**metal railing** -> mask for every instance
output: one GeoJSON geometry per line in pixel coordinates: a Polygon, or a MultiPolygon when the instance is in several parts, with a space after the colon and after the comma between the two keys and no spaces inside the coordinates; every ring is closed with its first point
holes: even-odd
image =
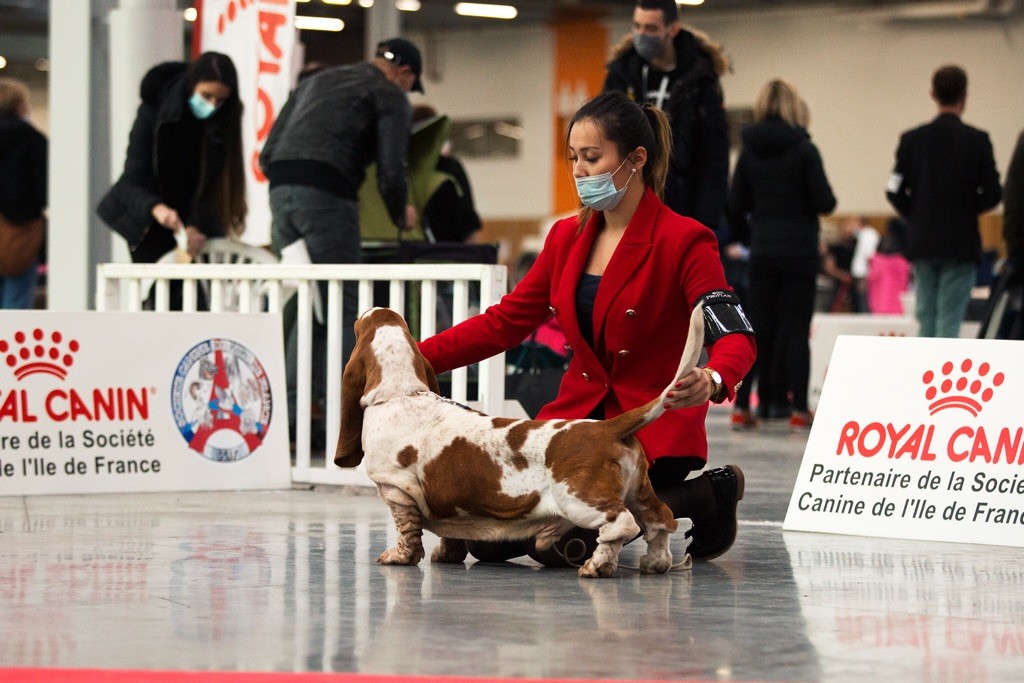
{"type": "MultiPolygon", "coordinates": [[[[358,289],[358,311],[364,311],[374,306],[387,306],[404,314],[416,339],[431,337],[439,326],[455,325],[497,301],[507,289],[505,266],[475,264],[367,265],[193,264],[138,264],[110,263],[97,266],[97,290],[95,306],[97,311],[142,311],[152,288],[153,314],[169,311],[172,281],[181,280],[182,311],[195,312],[203,300],[209,312],[282,312],[290,297],[296,296],[296,394],[292,480],[299,483],[372,486],[363,469],[340,469],[332,463],[340,427],[342,359],[342,294],[345,283],[358,289]],[[313,453],[313,344],[315,311],[323,309],[326,329],[326,353],[323,440],[325,447],[324,457],[313,453]],[[320,302],[320,283],[326,283],[326,302],[320,302]]],[[[501,414],[504,406],[505,361],[500,355],[473,366],[452,371],[449,395],[453,400],[473,405],[486,413],[501,414]]]]}

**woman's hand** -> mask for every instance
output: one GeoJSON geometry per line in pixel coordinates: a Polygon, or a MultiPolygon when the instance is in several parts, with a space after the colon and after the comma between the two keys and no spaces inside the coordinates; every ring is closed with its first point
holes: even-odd
{"type": "Polygon", "coordinates": [[[155,221],[162,226],[171,230],[175,230],[182,229],[184,226],[176,210],[163,203],[158,203],[151,209],[151,214],[155,221]]]}
{"type": "Polygon", "coordinates": [[[199,230],[193,226],[187,226],[185,230],[187,241],[187,249],[189,253],[193,258],[199,254],[205,244],[206,236],[199,230]]]}
{"type": "Polygon", "coordinates": [[[664,404],[667,409],[673,409],[698,406],[702,405],[709,401],[714,391],[714,385],[709,374],[702,369],[696,367],[692,372],[676,382],[668,393],[664,404]]]}

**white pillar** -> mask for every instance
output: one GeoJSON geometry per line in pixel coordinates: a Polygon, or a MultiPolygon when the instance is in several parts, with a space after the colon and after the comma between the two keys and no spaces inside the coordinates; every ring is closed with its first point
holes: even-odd
{"type": "MultiPolygon", "coordinates": [[[[183,20],[181,12],[177,10],[175,0],[120,0],[120,6],[109,13],[110,41],[110,136],[111,184],[119,177],[124,165],[129,135],[139,104],[139,89],[142,78],[151,67],[164,61],[181,60],[185,58],[182,36],[183,20]]],[[[120,237],[111,232],[113,261],[130,261],[126,242],[120,237]]]]}
{"type": "Polygon", "coordinates": [[[79,0],[51,0],[49,17],[50,77],[48,288],[48,308],[58,310],[80,311],[88,309],[91,278],[89,217],[92,212],[90,192],[90,76],[92,52],[91,2],[79,0]]]}
{"type": "Polygon", "coordinates": [[[400,12],[392,0],[377,0],[367,11],[367,19],[365,33],[365,47],[367,58],[371,58],[375,55],[376,47],[379,43],[390,38],[401,36],[401,23],[400,12]]]}

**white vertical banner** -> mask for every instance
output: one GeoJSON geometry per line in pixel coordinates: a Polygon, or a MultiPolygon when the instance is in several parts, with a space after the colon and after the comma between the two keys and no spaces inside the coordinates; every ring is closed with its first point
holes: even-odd
{"type": "Polygon", "coordinates": [[[238,73],[240,97],[244,106],[243,125],[243,147],[245,158],[248,211],[244,240],[256,244],[269,244],[271,219],[268,195],[268,181],[259,168],[259,154],[277,116],[287,99],[291,88],[293,61],[292,56],[296,41],[296,30],[294,26],[295,0],[201,0],[200,51],[216,51],[229,55],[234,62],[238,73]]]}

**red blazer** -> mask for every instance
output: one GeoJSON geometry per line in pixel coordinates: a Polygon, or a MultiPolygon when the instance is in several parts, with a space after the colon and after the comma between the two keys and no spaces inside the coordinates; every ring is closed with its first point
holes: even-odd
{"type": "MultiPolygon", "coordinates": [[[[600,404],[608,418],[649,402],[672,380],[685,344],[692,305],[706,292],[728,289],[713,232],[695,221],[675,214],[647,189],[601,280],[593,309],[595,349],[587,345],[579,331],[575,301],[576,289],[604,215],[596,212],[579,235],[575,217],[555,223],[535,264],[514,290],[481,314],[420,343],[421,351],[438,373],[480,361],[518,345],[553,313],[556,317],[574,353],[556,399],[544,408],[538,418],[585,418],[600,404]]],[[[649,461],[665,455],[707,457],[706,405],[669,411],[638,434],[649,461]]],[[[708,364],[719,372],[731,398],[735,388],[750,369],[756,354],[753,338],[744,334],[729,334],[710,347],[708,364]]]]}

